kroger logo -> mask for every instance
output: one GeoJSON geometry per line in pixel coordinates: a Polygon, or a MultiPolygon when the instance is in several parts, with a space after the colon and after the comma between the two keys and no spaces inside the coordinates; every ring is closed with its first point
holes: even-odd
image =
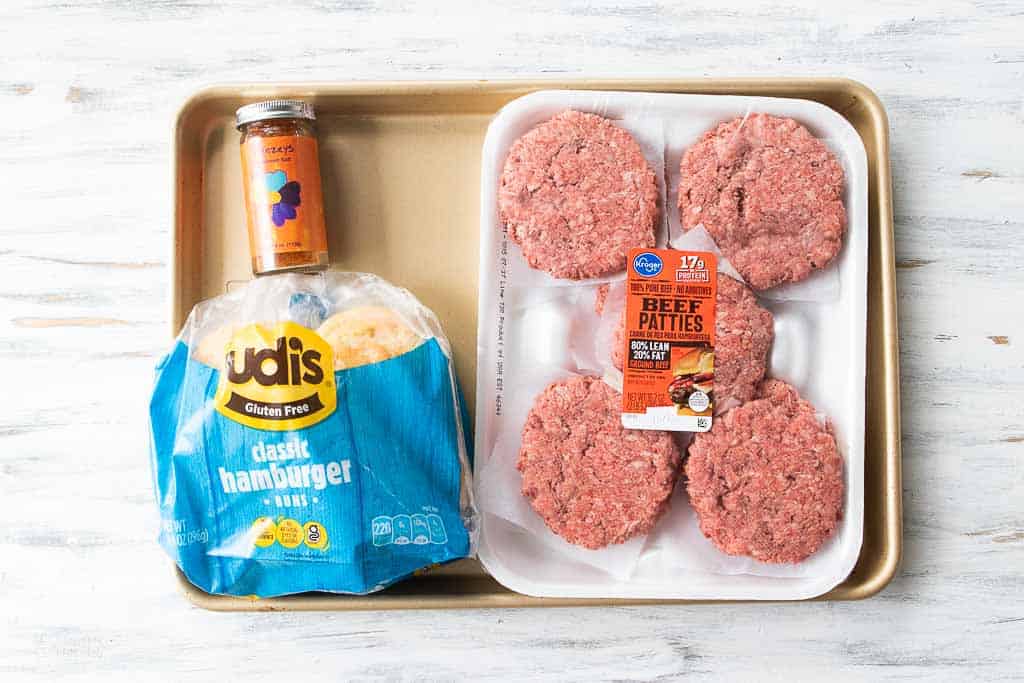
{"type": "Polygon", "coordinates": [[[661,273],[663,268],[663,263],[660,257],[647,251],[636,256],[633,261],[633,267],[636,273],[644,277],[654,277],[661,273]]]}

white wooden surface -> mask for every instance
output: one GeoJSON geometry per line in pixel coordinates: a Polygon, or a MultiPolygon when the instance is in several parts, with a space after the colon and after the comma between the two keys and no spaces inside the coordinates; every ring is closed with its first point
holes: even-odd
{"type": "Polygon", "coordinates": [[[653,679],[692,675],[695,679],[1013,679],[1024,670],[1024,303],[1024,60],[1024,2],[900,2],[883,6],[844,2],[829,8],[798,0],[734,9],[724,3],[500,2],[488,10],[437,3],[252,3],[114,0],[85,2],[2,3],[0,14],[0,679],[202,680],[278,676],[324,679],[653,679]],[[514,77],[540,74],[628,76],[843,75],[861,80],[880,93],[892,120],[904,399],[905,561],[897,580],[879,597],[860,603],[358,614],[212,614],[190,607],[177,591],[155,537],[156,520],[146,455],[145,406],[154,359],[165,347],[167,262],[170,224],[169,135],[172,113],[200,85],[221,81],[514,77]]]}

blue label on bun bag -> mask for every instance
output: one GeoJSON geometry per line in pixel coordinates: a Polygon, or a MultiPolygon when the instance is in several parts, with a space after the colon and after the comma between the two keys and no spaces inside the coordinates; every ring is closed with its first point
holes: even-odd
{"type": "MultiPolygon", "coordinates": [[[[390,360],[338,371],[316,378],[309,344],[267,333],[272,342],[284,338],[279,355],[292,354],[297,359],[287,367],[266,361],[265,371],[280,370],[282,380],[235,378],[228,384],[218,370],[189,358],[189,348],[180,341],[160,365],[150,409],[153,471],[162,520],[160,542],[193,584],[210,593],[266,597],[311,591],[361,594],[378,590],[426,566],[467,556],[471,542],[459,509],[462,480],[459,450],[467,447],[456,417],[456,394],[450,362],[434,338],[390,360]],[[256,408],[280,405],[285,421],[256,408]]],[[[236,375],[242,371],[244,348],[233,357],[236,375]]]]}

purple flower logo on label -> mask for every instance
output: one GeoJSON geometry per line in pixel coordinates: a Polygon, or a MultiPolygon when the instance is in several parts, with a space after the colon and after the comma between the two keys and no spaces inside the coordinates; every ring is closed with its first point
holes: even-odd
{"type": "Polygon", "coordinates": [[[275,226],[280,227],[284,225],[287,220],[295,219],[297,215],[296,209],[301,203],[300,193],[301,187],[299,181],[289,181],[284,171],[278,170],[266,174],[266,182],[271,208],[271,217],[275,226]]]}

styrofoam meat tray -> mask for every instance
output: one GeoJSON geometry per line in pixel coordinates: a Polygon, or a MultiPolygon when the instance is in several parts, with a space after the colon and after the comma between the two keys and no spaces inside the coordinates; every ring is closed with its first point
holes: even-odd
{"type": "Polygon", "coordinates": [[[476,441],[476,494],[483,513],[479,555],[487,570],[508,589],[541,597],[786,600],[803,599],[823,594],[844,580],[858,560],[863,529],[866,296],[868,231],[866,154],[859,134],[842,116],[824,105],[807,100],[763,97],[584,91],[540,91],[507,104],[492,121],[484,143],[481,176],[481,233],[476,441]],[[723,555],[699,534],[680,481],[669,512],[646,538],[635,542],[633,550],[618,548],[590,551],[570,546],[549,531],[520,495],[514,466],[523,419],[533,399],[553,377],[598,369],[582,367],[586,354],[577,352],[591,337],[596,318],[588,310],[596,283],[556,280],[527,267],[517,246],[504,235],[498,218],[497,197],[500,175],[510,145],[532,127],[569,108],[607,116],[632,133],[660,178],[662,222],[659,228],[659,247],[680,236],[675,197],[681,155],[703,132],[724,121],[756,111],[795,118],[826,143],[844,165],[847,231],[841,254],[829,268],[797,286],[759,293],[760,302],[775,315],[775,339],[767,374],[789,381],[831,422],[846,465],[846,495],[842,521],[835,535],[813,556],[799,565],[773,566],[723,555]]]}

